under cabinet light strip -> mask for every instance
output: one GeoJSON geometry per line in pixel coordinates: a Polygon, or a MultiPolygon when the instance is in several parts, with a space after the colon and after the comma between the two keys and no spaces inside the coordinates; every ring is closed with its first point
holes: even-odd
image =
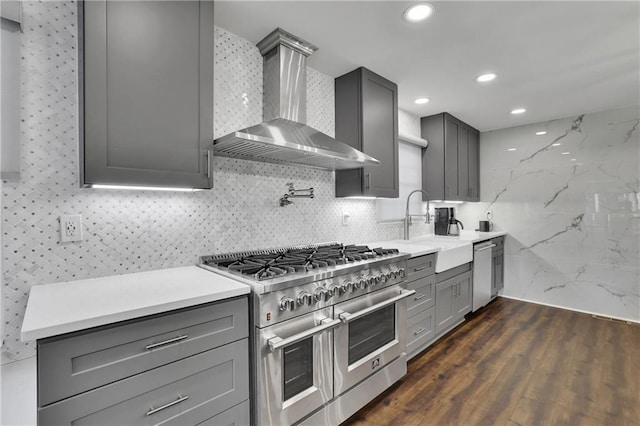
{"type": "Polygon", "coordinates": [[[202,191],[202,189],[189,188],[179,187],[164,187],[142,186],[113,185],[96,184],[92,184],[90,188],[101,189],[113,189],[136,190],[166,191],[185,192],[193,192],[202,191]]]}

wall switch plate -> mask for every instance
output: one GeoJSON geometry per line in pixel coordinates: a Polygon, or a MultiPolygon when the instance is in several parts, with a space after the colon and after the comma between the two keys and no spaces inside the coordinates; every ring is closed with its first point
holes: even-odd
{"type": "Polygon", "coordinates": [[[60,215],[60,242],[76,242],[82,240],[82,219],[81,215],[60,215]]]}
{"type": "Polygon", "coordinates": [[[348,220],[350,216],[351,215],[347,212],[342,211],[342,226],[348,226],[348,220]]]}

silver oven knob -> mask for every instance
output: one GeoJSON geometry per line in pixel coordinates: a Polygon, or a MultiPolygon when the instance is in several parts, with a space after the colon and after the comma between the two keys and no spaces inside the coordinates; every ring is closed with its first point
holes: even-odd
{"type": "Polygon", "coordinates": [[[405,268],[401,268],[399,269],[400,277],[403,278],[405,277],[405,272],[406,272],[405,268]]]}
{"type": "Polygon", "coordinates": [[[365,289],[367,286],[367,281],[364,279],[362,279],[358,281],[356,285],[358,289],[365,289]]]}
{"type": "Polygon", "coordinates": [[[383,283],[386,281],[385,274],[383,273],[379,273],[375,278],[375,282],[376,284],[383,283]]]}
{"type": "Polygon", "coordinates": [[[337,285],[333,285],[329,288],[329,292],[330,292],[332,296],[340,296],[345,293],[346,293],[347,289],[346,288],[346,284],[339,285],[335,284],[337,285]]]}
{"type": "Polygon", "coordinates": [[[313,303],[313,296],[308,292],[304,290],[297,294],[297,300],[298,304],[303,306],[306,305],[312,305],[313,303]]]}
{"type": "Polygon", "coordinates": [[[315,300],[320,301],[328,301],[331,297],[331,293],[327,290],[323,288],[319,288],[314,291],[315,300]]]}
{"type": "Polygon", "coordinates": [[[387,280],[393,279],[392,278],[393,273],[391,271],[387,271],[389,272],[386,272],[385,276],[387,280]]]}
{"type": "Polygon", "coordinates": [[[355,289],[356,288],[356,284],[352,282],[348,282],[342,287],[344,287],[346,292],[352,293],[355,289]]]}
{"type": "Polygon", "coordinates": [[[367,280],[367,286],[372,287],[370,286],[375,286],[377,284],[376,277],[374,276],[370,276],[367,280]]]}
{"type": "Polygon", "coordinates": [[[282,311],[293,310],[295,306],[295,303],[294,299],[288,296],[285,296],[280,299],[279,306],[280,311],[282,311]]]}

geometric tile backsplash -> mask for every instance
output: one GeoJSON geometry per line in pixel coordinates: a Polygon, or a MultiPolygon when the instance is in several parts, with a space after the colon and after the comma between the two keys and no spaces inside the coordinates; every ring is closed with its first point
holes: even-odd
{"type": "MultiPolygon", "coordinates": [[[[402,225],[395,223],[376,223],[374,201],[334,199],[334,172],[215,157],[214,190],[191,193],[81,189],[78,185],[78,106],[77,73],[78,60],[76,2],[42,2],[23,3],[23,33],[21,37],[21,182],[4,182],[2,188],[2,257],[3,363],[32,356],[35,342],[21,343],[19,333],[30,287],[34,285],[195,264],[199,255],[277,246],[337,240],[347,242],[400,238],[402,225]],[[84,241],[77,243],[60,243],[58,217],[62,214],[82,214],[84,241]],[[297,188],[314,187],[315,199],[301,199],[284,208],[279,207],[278,199],[286,192],[286,182],[293,182],[297,188]],[[341,211],[349,211],[350,226],[341,226],[341,211]]],[[[236,129],[259,123],[262,118],[262,57],[254,45],[220,28],[215,29],[214,131],[216,138],[236,129]]],[[[334,135],[334,101],[333,78],[309,68],[307,76],[308,96],[307,102],[308,124],[330,135],[334,135]]]]}

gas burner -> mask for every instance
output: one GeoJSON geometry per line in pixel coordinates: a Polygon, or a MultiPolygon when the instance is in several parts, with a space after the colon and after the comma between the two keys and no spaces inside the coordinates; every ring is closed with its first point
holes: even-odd
{"type": "Polygon", "coordinates": [[[261,252],[256,252],[203,257],[203,263],[210,266],[228,270],[234,273],[251,276],[256,280],[264,280],[288,274],[309,272],[318,269],[366,260],[386,255],[400,253],[397,249],[370,248],[363,245],[345,245],[336,243],[316,246],[310,246],[268,250],[261,252]]]}

